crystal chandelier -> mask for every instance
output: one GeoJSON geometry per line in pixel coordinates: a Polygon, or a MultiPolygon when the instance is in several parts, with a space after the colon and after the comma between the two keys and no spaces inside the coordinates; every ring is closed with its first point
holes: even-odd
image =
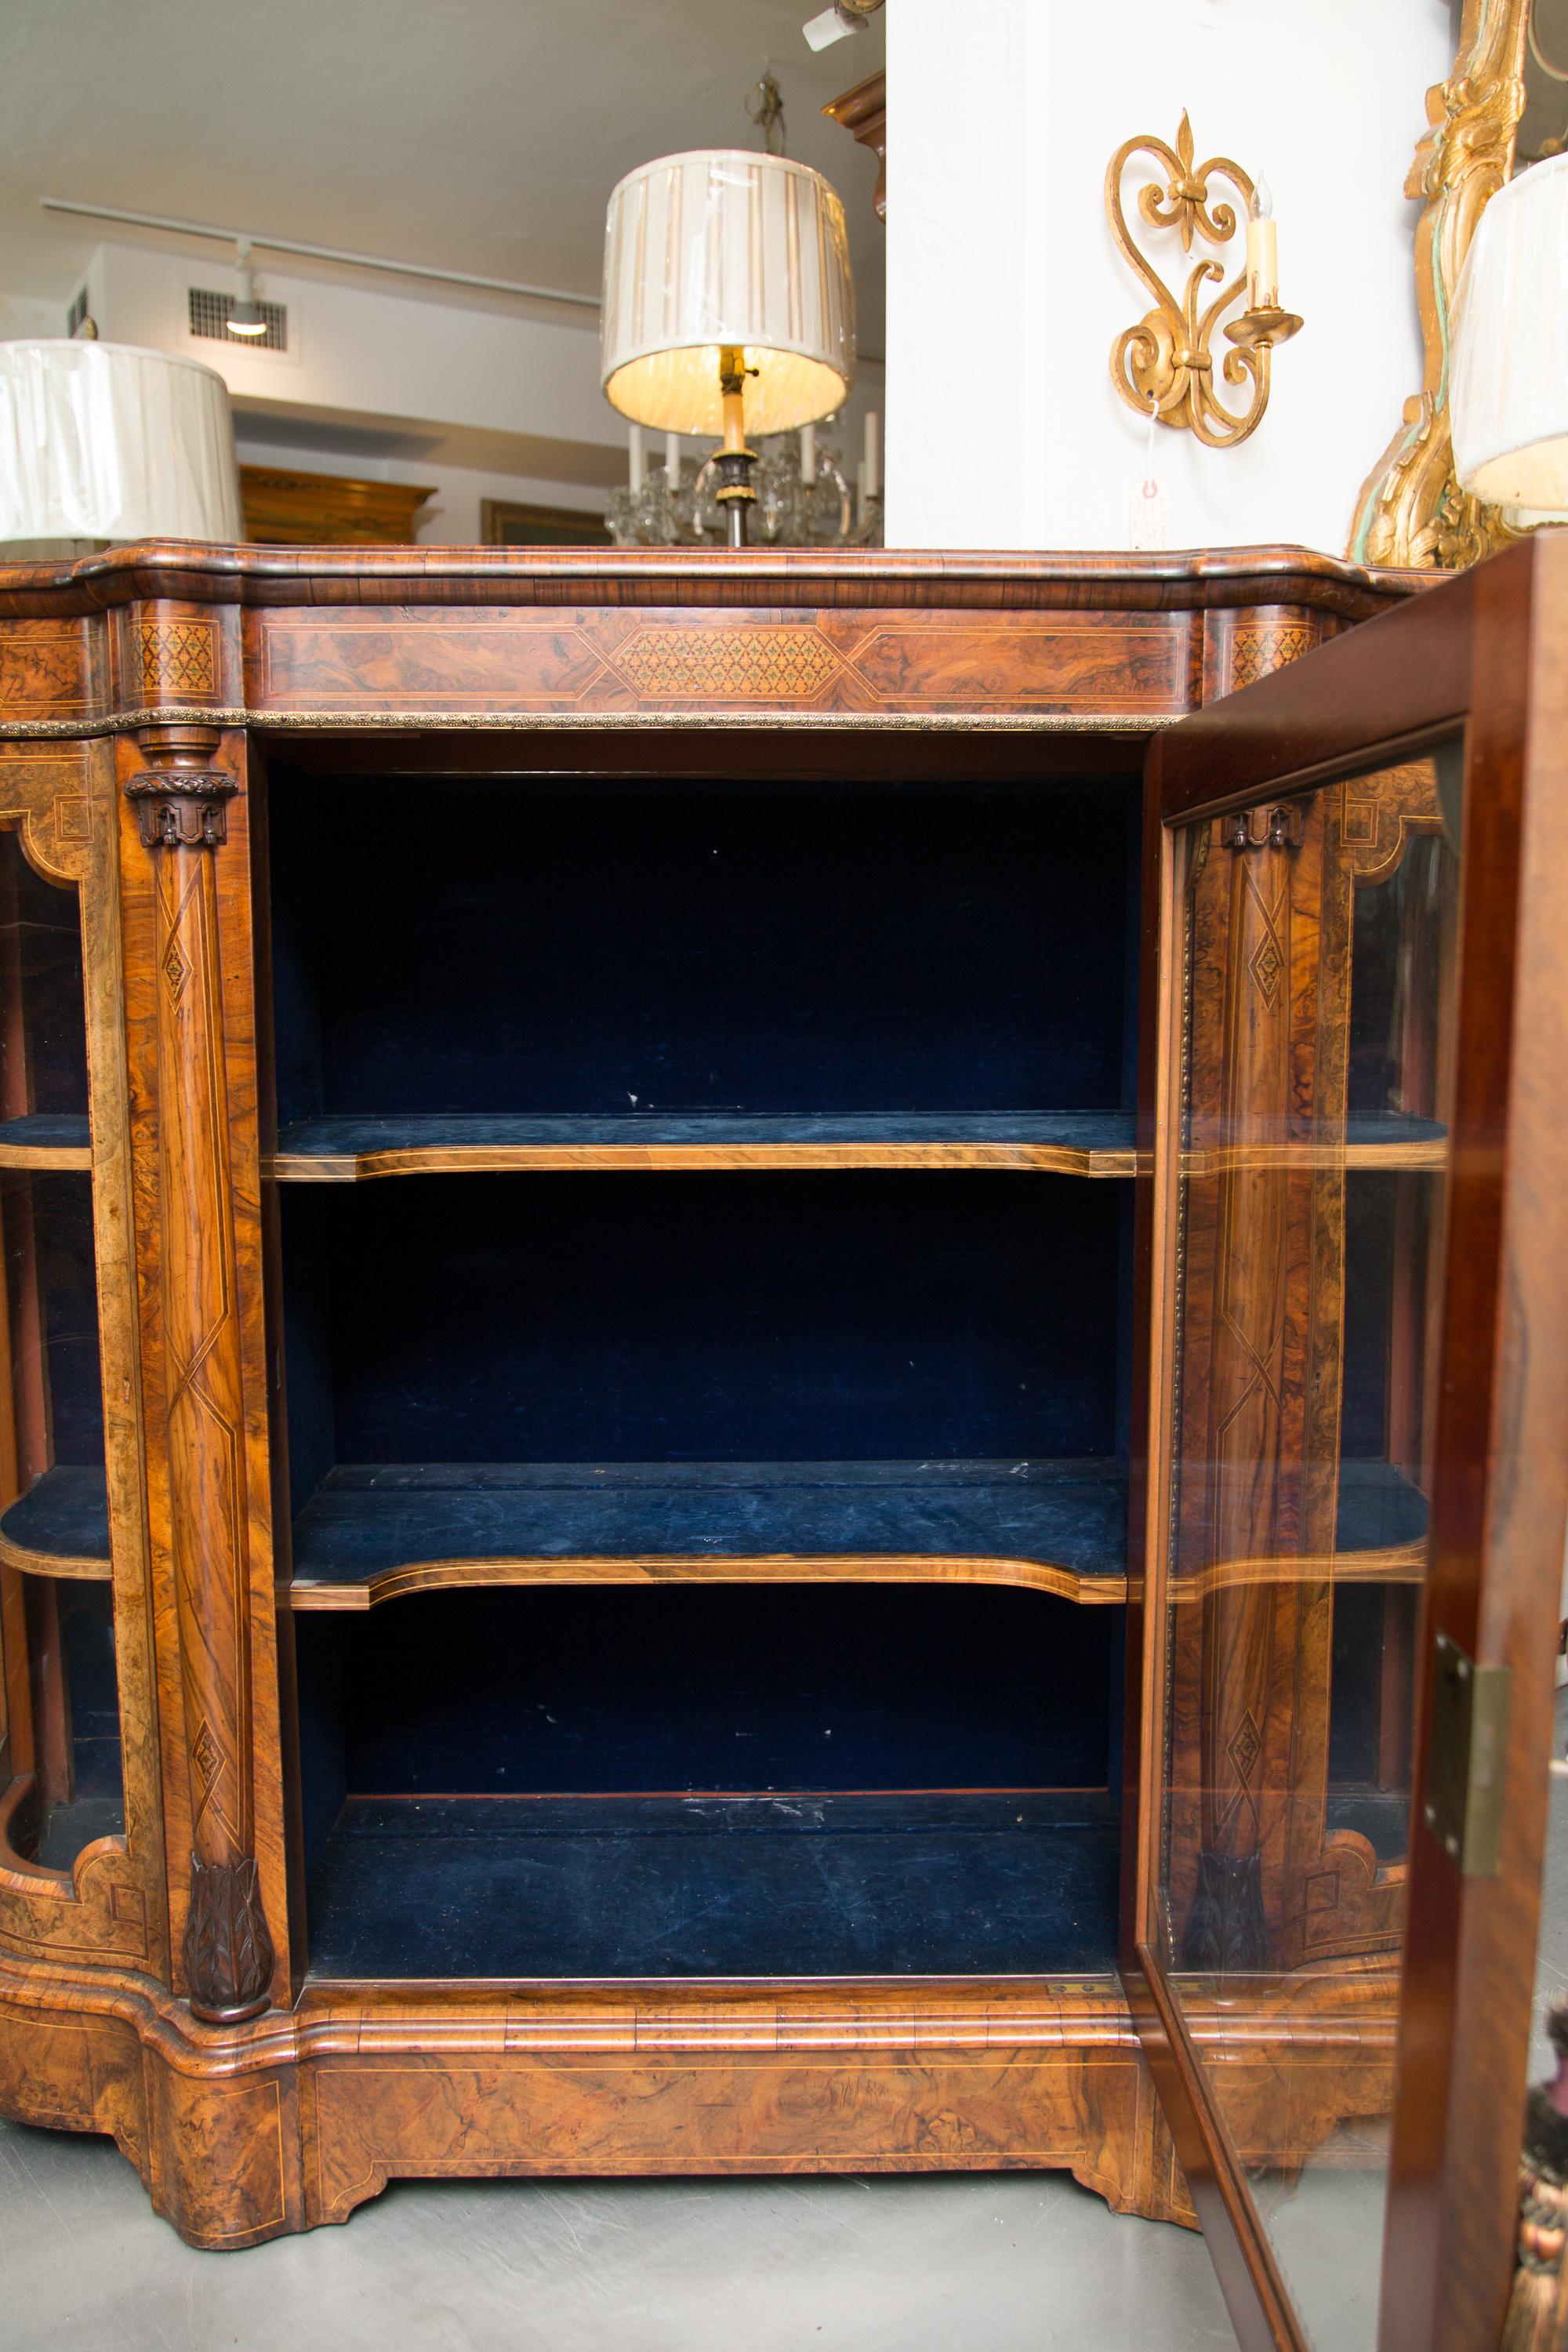
{"type": "MultiPolygon", "coordinates": [[[[880,489],[868,489],[863,468],[858,487],[847,480],[837,446],[808,433],[758,436],[758,455],[752,478],[757,499],[748,520],[751,544],[788,547],[879,547],[884,543],[880,489]]],[[[617,546],[722,546],[727,537],[726,517],[717,499],[718,476],[712,458],[700,462],[667,449],[666,460],[643,468],[635,439],[632,471],[642,478],[612,490],[605,521],[617,546]]]]}

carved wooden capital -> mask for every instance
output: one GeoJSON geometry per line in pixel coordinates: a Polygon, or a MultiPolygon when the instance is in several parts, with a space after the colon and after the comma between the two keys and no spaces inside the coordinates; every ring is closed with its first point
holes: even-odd
{"type": "Polygon", "coordinates": [[[1300,847],[1304,837],[1304,817],[1300,804],[1283,803],[1269,808],[1237,811],[1224,822],[1224,844],[1234,852],[1300,847]]]}
{"type": "Polygon", "coordinates": [[[230,779],[217,773],[168,775],[144,772],[131,779],[123,789],[135,804],[141,840],[147,848],[172,845],[215,847],[227,840],[225,803],[237,790],[230,779]]]}
{"type": "Polygon", "coordinates": [[[215,730],[171,727],[150,730],[141,739],[151,764],[126,782],[123,790],[135,807],[141,841],[144,846],[216,847],[226,840],[226,803],[238,789],[229,776],[206,765],[221,739],[215,730]]]}
{"type": "Polygon", "coordinates": [[[232,2023],[261,2012],[267,2006],[275,1957],[259,1893],[257,1861],[247,1855],[233,1863],[208,1864],[193,1852],[190,1901],[184,1947],[184,1960],[193,2014],[213,2023],[232,2023]]]}

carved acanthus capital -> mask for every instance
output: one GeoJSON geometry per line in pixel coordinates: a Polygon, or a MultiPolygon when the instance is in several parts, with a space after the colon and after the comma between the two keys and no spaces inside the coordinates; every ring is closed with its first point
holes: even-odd
{"type": "Polygon", "coordinates": [[[136,809],[141,841],[149,850],[162,846],[216,847],[226,841],[226,804],[238,790],[231,777],[208,764],[221,740],[215,730],[174,727],[150,730],[142,740],[150,765],[126,782],[124,792],[136,809]]]}
{"type": "Polygon", "coordinates": [[[209,2022],[232,2023],[260,2012],[267,2007],[275,1957],[259,1894],[257,1861],[246,1855],[231,1863],[208,1864],[192,1853],[191,1897],[183,1952],[192,2013],[209,2022]]]}

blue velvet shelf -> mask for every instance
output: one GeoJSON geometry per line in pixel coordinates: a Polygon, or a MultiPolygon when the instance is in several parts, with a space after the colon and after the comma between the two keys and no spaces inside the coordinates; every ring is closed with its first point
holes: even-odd
{"type": "MultiPolygon", "coordinates": [[[[1127,1502],[1122,1474],[1105,1462],[928,1462],[913,1464],[345,1465],[331,1471],[294,1521],[293,1606],[355,1609],[419,1588],[501,1580],[495,1571],[520,1567],[521,1581],[712,1573],[731,1561],[759,1574],[846,1573],[848,1560],[902,1578],[916,1562],[933,1577],[968,1573],[982,1580],[1031,1584],[1084,1601],[1124,1598],[1127,1502]]],[[[101,1578],[110,1572],[107,1501],[102,1470],[64,1464],[48,1471],[0,1517],[0,1551],[16,1566],[101,1578]]],[[[1342,1561],[1411,1552],[1426,1536],[1426,1499],[1389,1465],[1353,1461],[1342,1464],[1337,1543],[1342,1561]]]]}
{"type": "MultiPolygon", "coordinates": [[[[269,1171],[286,1182],[351,1182],[396,1175],[530,1169],[879,1167],[1033,1169],[1093,1177],[1129,1177],[1135,1172],[1135,1122],[1131,1111],[1010,1111],[834,1116],[628,1112],[604,1116],[500,1116],[331,1117],[297,1121],[281,1129],[269,1171]]],[[[1440,1164],[1445,1129],[1431,1120],[1388,1114],[1353,1117],[1324,1141],[1325,1151],[1344,1150],[1352,1166],[1419,1167],[1440,1164]]],[[[1248,1149],[1268,1142],[1249,1128],[1239,1141],[1248,1149]]],[[[1225,1139],[1205,1138],[1209,1149],[1220,1148],[1225,1139]]]]}
{"type": "Polygon", "coordinates": [[[389,1175],[510,1168],[881,1166],[1040,1168],[1074,1174],[1123,1176],[1133,1173],[1133,1118],[1130,1111],[904,1113],[867,1116],[747,1115],[737,1112],[637,1112],[602,1116],[318,1118],[284,1126],[270,1164],[273,1174],[287,1181],[352,1181],[389,1175]]]}
{"type": "Polygon", "coordinates": [[[312,1973],[352,1978],[556,1978],[1035,1974],[1048,1952],[1052,1974],[1106,1973],[1115,1967],[1119,1838],[1116,1806],[1108,1792],[1048,1790],[828,1794],[791,1791],[744,1796],[349,1798],[310,1878],[308,1901],[312,1973]]]}
{"type": "Polygon", "coordinates": [[[43,1572],[107,1579],[110,1572],[106,1477],[102,1467],[57,1464],[0,1514],[0,1556],[24,1570],[35,1565],[43,1572]]]}
{"type": "Polygon", "coordinates": [[[343,1466],[330,1472],[294,1522],[293,1606],[353,1608],[429,1586],[497,1580],[493,1571],[510,1562],[531,1571],[517,1580],[703,1575],[735,1561],[757,1575],[862,1572],[977,1574],[984,1580],[1032,1583],[1075,1597],[1120,1601],[1125,1592],[1126,1483],[1114,1463],[927,1461],[920,1463],[620,1465],[430,1465],[343,1466]]]}
{"type": "Polygon", "coordinates": [[[32,1113],[0,1122],[0,1167],[48,1169],[90,1169],[90,1125],[86,1116],[32,1113]]]}

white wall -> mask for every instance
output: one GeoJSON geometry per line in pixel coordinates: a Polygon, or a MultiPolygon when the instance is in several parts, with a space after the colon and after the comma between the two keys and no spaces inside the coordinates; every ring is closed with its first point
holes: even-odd
{"type": "Polygon", "coordinates": [[[0,341],[59,337],[64,335],[67,304],[32,297],[0,294],[0,341]]]}
{"type": "MultiPolygon", "coordinates": [[[[435,486],[418,536],[421,543],[473,544],[479,537],[479,501],[485,498],[576,508],[603,516],[607,489],[627,475],[627,429],[600,392],[596,313],[524,316],[515,302],[474,307],[267,268],[258,272],[260,295],[289,306],[289,350],[279,354],[188,333],[187,289],[233,289],[232,261],[217,250],[201,257],[105,242],[88,270],[89,305],[103,338],[190,356],[216,368],[230,385],[242,461],[435,486]]],[[[883,405],[883,369],[865,365],[837,433],[853,480],[866,409],[883,405]]],[[[662,454],[661,436],[648,436],[650,453],[662,454]]]]}
{"type": "Polygon", "coordinates": [[[233,264],[218,248],[200,258],[106,242],[89,272],[92,308],[103,338],[199,358],[222,373],[241,409],[248,403],[274,415],[387,429],[419,427],[533,447],[539,458],[532,469],[547,478],[595,482],[614,479],[626,434],[599,391],[597,320],[592,312],[570,312],[552,320],[521,315],[517,307],[482,308],[369,289],[340,280],[258,269],[259,291],[289,309],[289,350],[276,353],[188,334],[187,289],[192,286],[233,291],[233,264]]]}
{"type": "MultiPolygon", "coordinates": [[[[1401,194],[1431,83],[1445,77],[1454,51],[1448,0],[1319,0],[1290,9],[1273,0],[1118,0],[1115,8],[1086,9],[1074,0],[900,0],[887,10],[889,89],[888,542],[900,546],[1126,549],[1131,496],[1142,476],[1147,427],[1112,390],[1108,363],[1114,339],[1149,307],[1143,290],[1116,250],[1103,209],[1105,167],[1122,140],[1145,130],[1173,142],[1184,107],[1190,110],[1198,157],[1225,152],[1271,185],[1279,226],[1281,303],[1305,317],[1302,334],[1276,353],[1270,408],[1252,438],[1233,452],[1205,449],[1189,432],[1160,428],[1154,452],[1170,546],[1287,541],[1342,552],[1359,487],[1394,430],[1422,364],[1412,276],[1415,209],[1401,194]]],[[[1191,265],[1173,233],[1160,240],[1156,265],[1178,291],[1191,265]]]]}

